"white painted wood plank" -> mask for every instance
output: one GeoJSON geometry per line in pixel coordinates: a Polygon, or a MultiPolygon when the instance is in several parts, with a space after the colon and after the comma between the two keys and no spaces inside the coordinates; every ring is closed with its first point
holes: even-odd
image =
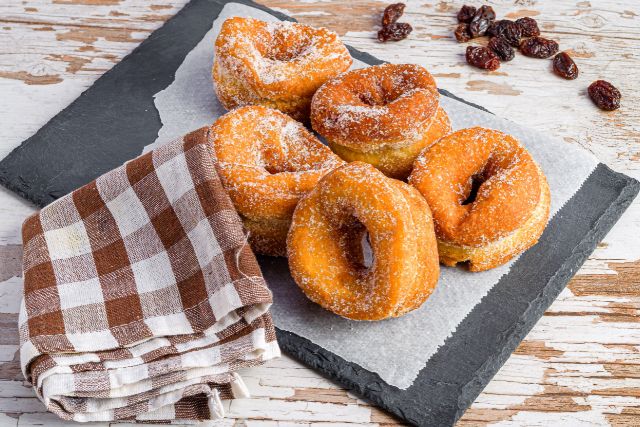
{"type": "MultiPolygon", "coordinates": [[[[440,85],[503,116],[546,131],[570,143],[582,145],[617,170],[640,178],[640,111],[638,79],[640,63],[636,53],[640,36],[640,11],[634,1],[582,1],[496,0],[491,2],[500,16],[536,15],[545,34],[560,41],[561,49],[571,49],[581,69],[581,79],[568,83],[549,72],[549,62],[520,57],[491,74],[467,66],[462,58],[464,47],[451,40],[455,12],[462,2],[446,1],[408,2],[406,19],[416,28],[410,39],[396,44],[381,44],[374,40],[376,16],[386,3],[370,1],[351,2],[269,0],[265,2],[314,25],[326,25],[343,33],[346,42],[392,62],[415,62],[426,66],[436,77],[440,85]],[[623,108],[616,113],[603,113],[593,107],[583,91],[596,78],[610,78],[623,92],[623,108]]],[[[640,303],[639,266],[634,264],[640,257],[640,201],[636,201],[579,273],[592,275],[571,285],[538,324],[516,354],[512,356],[461,421],[460,425],[587,425],[632,424],[633,414],[639,416],[640,334],[635,320],[640,303]]],[[[184,4],[186,0],[31,0],[0,2],[0,132],[0,159],[44,124],[184,4]]],[[[231,404],[231,417],[218,425],[241,423],[264,426],[323,424],[327,422],[361,426],[394,421],[346,394],[333,384],[286,356],[265,366],[242,373],[258,398],[256,403],[236,401],[231,404]]],[[[15,380],[0,394],[0,425],[65,425],[50,414],[15,380]],[[1,413],[25,412],[18,419],[1,413]]],[[[0,248],[20,243],[19,226],[34,207],[0,187],[0,248]]],[[[9,325],[18,305],[21,279],[17,275],[0,280],[0,318],[9,325]]],[[[0,345],[0,379],[16,374],[12,343],[0,345]]]]}

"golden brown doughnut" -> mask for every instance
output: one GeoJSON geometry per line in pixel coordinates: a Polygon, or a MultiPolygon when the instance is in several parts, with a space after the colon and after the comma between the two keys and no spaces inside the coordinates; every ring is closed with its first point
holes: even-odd
{"type": "Polygon", "coordinates": [[[217,168],[223,184],[229,194],[249,233],[249,240],[253,249],[259,253],[277,256],[286,256],[286,236],[294,209],[300,198],[313,188],[322,176],[344,163],[301,124],[281,112],[261,106],[248,106],[236,109],[219,118],[211,127],[210,136],[217,162],[217,168]]]}
{"type": "Polygon", "coordinates": [[[420,306],[431,294],[437,282],[439,271],[437,248],[430,210],[426,202],[414,188],[402,182],[387,177],[370,165],[362,162],[353,162],[337,169],[324,177],[312,191],[300,201],[295,210],[287,241],[290,270],[295,282],[311,300],[341,316],[356,320],[376,320],[400,316],[420,306]],[[366,267],[363,256],[362,239],[367,232],[373,254],[373,264],[366,267]]]}
{"type": "Polygon", "coordinates": [[[317,89],[329,79],[348,69],[352,63],[352,59],[347,49],[335,33],[324,28],[315,28],[301,24],[289,22],[267,22],[252,18],[232,17],[224,22],[215,43],[215,58],[212,72],[217,96],[225,108],[230,109],[240,106],[257,104],[277,109],[290,115],[299,121],[308,121],[311,98],[317,89]]]}
{"type": "Polygon", "coordinates": [[[344,73],[324,84],[313,97],[311,109],[311,120],[313,128],[326,139],[331,148],[347,161],[359,160],[372,164],[388,176],[404,179],[409,175],[414,161],[422,149],[432,144],[451,130],[449,119],[445,111],[439,107],[439,96],[433,77],[421,66],[408,64],[384,64],[344,73]]]}
{"type": "Polygon", "coordinates": [[[460,262],[468,262],[470,271],[480,271],[490,269],[505,263],[513,257],[537,243],[548,221],[550,205],[550,193],[546,178],[527,150],[514,137],[495,130],[476,127],[455,132],[441,139],[435,144],[422,152],[416,161],[408,182],[419,190],[428,202],[433,214],[441,263],[452,266],[460,262]]]}

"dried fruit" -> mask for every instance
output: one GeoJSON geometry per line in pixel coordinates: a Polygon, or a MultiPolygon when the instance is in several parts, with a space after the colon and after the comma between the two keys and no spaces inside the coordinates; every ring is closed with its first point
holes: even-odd
{"type": "Polygon", "coordinates": [[[536,20],[532,18],[528,17],[524,17],[516,20],[516,24],[521,28],[522,37],[535,37],[540,35],[540,31],[536,20]]]}
{"type": "Polygon", "coordinates": [[[515,52],[512,46],[502,37],[498,36],[499,37],[492,37],[488,44],[488,48],[492,50],[500,59],[502,61],[508,61],[512,60],[515,56],[515,52]]]}
{"type": "Polygon", "coordinates": [[[512,46],[517,47],[519,46],[522,35],[521,27],[513,21],[504,19],[494,22],[487,30],[487,35],[492,36],[499,36],[503,38],[512,46]]]}
{"type": "Polygon", "coordinates": [[[494,22],[496,14],[491,6],[482,5],[476,12],[474,16],[469,24],[469,30],[472,37],[476,37],[484,35],[489,26],[494,22]]]}
{"type": "Polygon", "coordinates": [[[558,43],[552,40],[539,37],[534,37],[523,40],[520,46],[521,52],[526,56],[536,58],[548,58],[556,54],[559,48],[558,43]]]}
{"type": "Polygon", "coordinates": [[[610,111],[618,109],[620,106],[621,92],[610,83],[603,80],[596,80],[588,88],[588,93],[593,102],[602,110],[610,111]]]}
{"type": "Polygon", "coordinates": [[[473,66],[483,69],[491,70],[492,71],[498,69],[500,66],[500,62],[498,57],[492,50],[487,47],[477,46],[468,46],[466,52],[466,59],[467,63],[473,66]]]}
{"type": "Polygon", "coordinates": [[[473,18],[477,10],[474,6],[463,5],[457,15],[458,22],[463,23],[470,23],[473,18]]]}
{"type": "Polygon", "coordinates": [[[486,32],[486,35],[491,37],[493,36],[497,36],[498,34],[498,28],[504,20],[497,20],[492,23],[489,27],[486,32]]]}
{"type": "Polygon", "coordinates": [[[462,23],[457,26],[455,31],[454,32],[457,41],[462,43],[468,41],[472,38],[470,33],[469,31],[468,24],[464,23],[462,23]]]}
{"type": "Polygon", "coordinates": [[[410,24],[406,23],[397,23],[397,22],[384,27],[378,32],[378,40],[382,42],[390,41],[399,41],[404,39],[412,32],[412,28],[410,24]]]}
{"type": "Polygon", "coordinates": [[[382,19],[382,23],[383,27],[387,26],[396,22],[402,15],[404,11],[405,7],[405,3],[396,3],[390,5],[386,7],[383,13],[382,19]]]}
{"type": "Polygon", "coordinates": [[[553,69],[556,74],[566,79],[572,80],[577,78],[579,73],[578,67],[571,57],[565,52],[561,52],[556,55],[553,60],[553,69]]]}

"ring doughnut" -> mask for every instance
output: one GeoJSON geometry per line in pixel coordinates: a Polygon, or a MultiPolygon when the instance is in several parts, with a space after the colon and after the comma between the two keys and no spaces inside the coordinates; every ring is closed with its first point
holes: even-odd
{"type": "Polygon", "coordinates": [[[308,298],[340,316],[355,320],[376,320],[400,316],[420,306],[431,294],[438,280],[439,270],[437,247],[430,210],[426,202],[414,188],[402,182],[387,177],[370,165],[362,162],[354,162],[343,166],[326,175],[311,192],[301,200],[295,210],[287,241],[290,271],[295,281],[308,298]],[[364,259],[362,241],[367,232],[373,256],[372,264],[367,266],[364,259]]]}
{"type": "Polygon", "coordinates": [[[212,72],[217,96],[224,107],[229,110],[244,105],[262,105],[280,110],[301,121],[308,121],[311,98],[315,92],[324,82],[349,68],[353,61],[347,49],[335,33],[324,28],[315,28],[301,24],[289,22],[267,22],[252,18],[232,17],[224,22],[215,43],[215,58],[212,72]]]}
{"type": "Polygon", "coordinates": [[[422,149],[432,144],[451,130],[449,119],[446,113],[439,105],[439,96],[434,79],[423,67],[409,64],[384,64],[346,72],[324,84],[313,97],[311,108],[311,120],[314,130],[324,137],[335,152],[347,161],[362,161],[372,164],[388,176],[403,179],[409,175],[414,161],[422,149]]]}
{"type": "Polygon", "coordinates": [[[301,124],[281,112],[261,106],[248,106],[236,109],[219,118],[211,127],[210,138],[215,154],[217,169],[224,187],[228,192],[249,233],[249,242],[256,252],[268,255],[286,256],[286,236],[294,209],[300,198],[313,188],[322,176],[344,163],[301,124]]]}
{"type": "Polygon", "coordinates": [[[550,205],[550,191],[544,174],[526,149],[514,137],[495,130],[475,127],[455,132],[441,139],[435,144],[422,152],[416,161],[408,182],[419,190],[428,202],[433,214],[440,258],[443,264],[453,266],[460,262],[468,262],[470,271],[480,271],[497,267],[537,243],[548,221],[550,205]]]}

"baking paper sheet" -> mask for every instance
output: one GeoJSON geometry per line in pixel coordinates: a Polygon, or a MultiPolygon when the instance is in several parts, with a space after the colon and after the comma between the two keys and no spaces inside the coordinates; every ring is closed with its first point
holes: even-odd
{"type": "MultiPolygon", "coordinates": [[[[420,308],[400,318],[377,322],[359,322],[343,319],[310,302],[299,290],[291,278],[283,259],[267,258],[260,264],[274,294],[272,313],[276,326],[306,338],[341,357],[379,375],[387,383],[402,389],[408,388],[429,359],[455,330],[457,326],[509,269],[514,262],[486,272],[471,273],[461,269],[443,267],[438,285],[429,300],[420,308]]],[[[145,152],[158,145],[212,122],[226,112],[214,95],[211,74],[214,41],[223,21],[232,16],[253,17],[269,21],[278,21],[275,17],[265,12],[245,5],[231,3],[226,5],[205,37],[187,56],[177,72],[173,83],[155,96],[155,103],[163,125],[155,142],[145,148],[145,152]]],[[[481,126],[502,130],[515,136],[528,148],[547,176],[552,195],[551,212],[553,216],[579,188],[598,163],[595,157],[580,147],[554,139],[549,135],[522,127],[451,98],[443,96],[440,103],[449,115],[454,130],[474,126],[481,126]]],[[[354,61],[354,68],[368,66],[360,61],[354,61]]]]}

